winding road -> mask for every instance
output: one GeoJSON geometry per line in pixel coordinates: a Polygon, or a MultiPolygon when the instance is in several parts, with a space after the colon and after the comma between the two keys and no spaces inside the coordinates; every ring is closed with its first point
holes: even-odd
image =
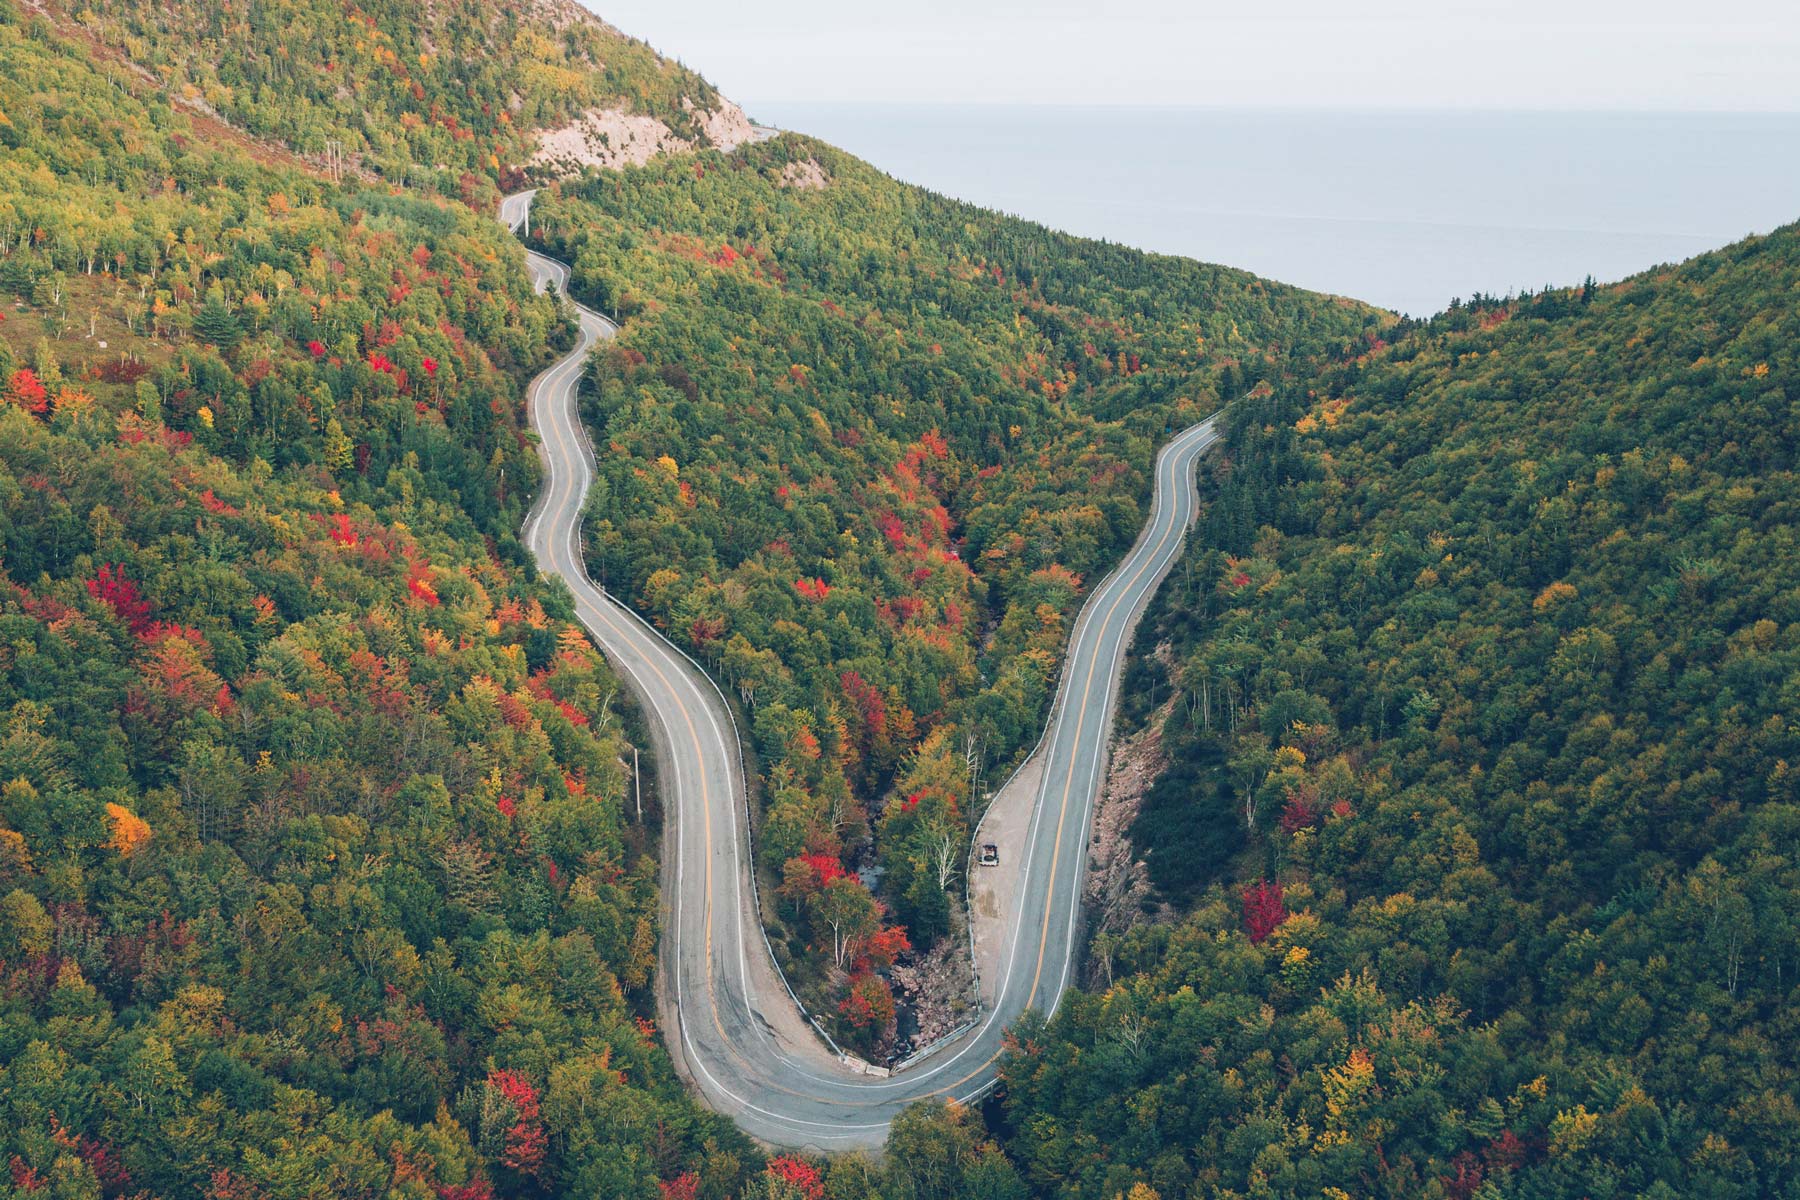
{"type": "MultiPolygon", "coordinates": [[[[1005,1028],[1030,1006],[1052,1012],[1069,982],[1075,954],[1086,847],[1094,804],[1104,781],[1110,728],[1123,663],[1137,619],[1176,558],[1198,508],[1192,472],[1196,461],[1217,439],[1213,418],[1177,434],[1157,457],[1152,515],[1134,547],[1086,600],[1076,624],[1049,723],[1032,765],[996,797],[983,822],[1024,829],[1023,840],[1005,847],[1011,901],[977,951],[1000,968],[983,975],[981,1018],[967,1031],[890,1078],[833,1051],[805,1019],[775,966],[756,908],[740,741],[729,706],[711,679],[632,611],[589,580],[580,549],[582,507],[594,471],[591,446],[578,418],[577,391],[587,353],[618,326],[579,305],[580,344],[531,382],[527,399],[545,467],[544,488],[525,525],[524,537],[542,570],[563,580],[573,593],[578,618],[634,689],[652,731],[665,797],[664,911],[659,1002],[663,1026],[678,1068],[709,1105],[767,1144],[831,1151],[880,1145],[891,1120],[907,1105],[932,1097],[972,1101],[993,1085],[1005,1028]]],[[[568,267],[527,250],[534,284],[567,292],[568,267]]],[[[500,219],[515,230],[525,222],[534,192],[505,198],[500,219]]]]}

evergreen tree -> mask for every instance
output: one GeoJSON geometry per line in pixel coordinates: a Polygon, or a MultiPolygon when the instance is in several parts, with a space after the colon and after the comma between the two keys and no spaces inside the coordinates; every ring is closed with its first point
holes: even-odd
{"type": "Polygon", "coordinates": [[[240,341],[243,335],[242,326],[225,301],[219,288],[210,289],[205,303],[193,319],[193,330],[196,336],[222,350],[228,351],[240,341]]]}

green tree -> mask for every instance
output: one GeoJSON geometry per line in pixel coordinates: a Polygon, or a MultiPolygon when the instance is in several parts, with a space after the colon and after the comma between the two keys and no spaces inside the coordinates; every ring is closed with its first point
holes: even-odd
{"type": "Polygon", "coordinates": [[[205,302],[194,318],[193,329],[196,336],[222,350],[231,350],[243,337],[242,327],[238,319],[226,302],[220,289],[214,288],[209,291],[205,302]]]}

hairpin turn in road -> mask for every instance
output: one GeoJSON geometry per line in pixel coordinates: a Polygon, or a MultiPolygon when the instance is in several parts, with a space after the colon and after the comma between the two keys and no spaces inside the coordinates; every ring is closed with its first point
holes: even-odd
{"type": "MultiPolygon", "coordinates": [[[[971,1101],[993,1085],[1007,1025],[1030,1007],[1051,1012],[1071,979],[1089,826],[1105,769],[1118,680],[1137,619],[1176,558],[1197,510],[1194,463],[1218,438],[1213,417],[1174,436],[1158,455],[1151,515],[1134,548],[1090,595],[1077,619],[1045,736],[1032,767],[994,798],[983,827],[1002,821],[1025,832],[1002,859],[1011,876],[1008,902],[977,955],[998,968],[984,972],[982,1015],[970,1030],[890,1078],[872,1074],[831,1052],[803,1016],[773,961],[755,905],[740,742],[730,708],[715,683],[647,623],[588,579],[581,551],[581,513],[593,473],[592,449],[578,416],[577,391],[587,352],[619,327],[579,304],[579,344],[530,383],[527,400],[545,468],[543,488],[522,532],[541,569],[568,584],[581,622],[634,689],[655,742],[666,810],[660,1012],[675,1063],[707,1102],[765,1143],[830,1151],[881,1144],[890,1121],[907,1105],[930,1097],[971,1101]]],[[[527,250],[535,285],[567,293],[569,270],[564,264],[527,250]]],[[[525,222],[534,191],[505,197],[500,219],[515,231],[525,222]]]]}

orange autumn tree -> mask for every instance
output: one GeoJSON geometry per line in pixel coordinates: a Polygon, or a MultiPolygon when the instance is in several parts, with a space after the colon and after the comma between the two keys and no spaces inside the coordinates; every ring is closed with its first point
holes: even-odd
{"type": "Polygon", "coordinates": [[[108,802],[104,807],[110,830],[110,835],[107,846],[122,857],[129,857],[151,839],[152,832],[148,824],[125,807],[114,802],[108,802]]]}

